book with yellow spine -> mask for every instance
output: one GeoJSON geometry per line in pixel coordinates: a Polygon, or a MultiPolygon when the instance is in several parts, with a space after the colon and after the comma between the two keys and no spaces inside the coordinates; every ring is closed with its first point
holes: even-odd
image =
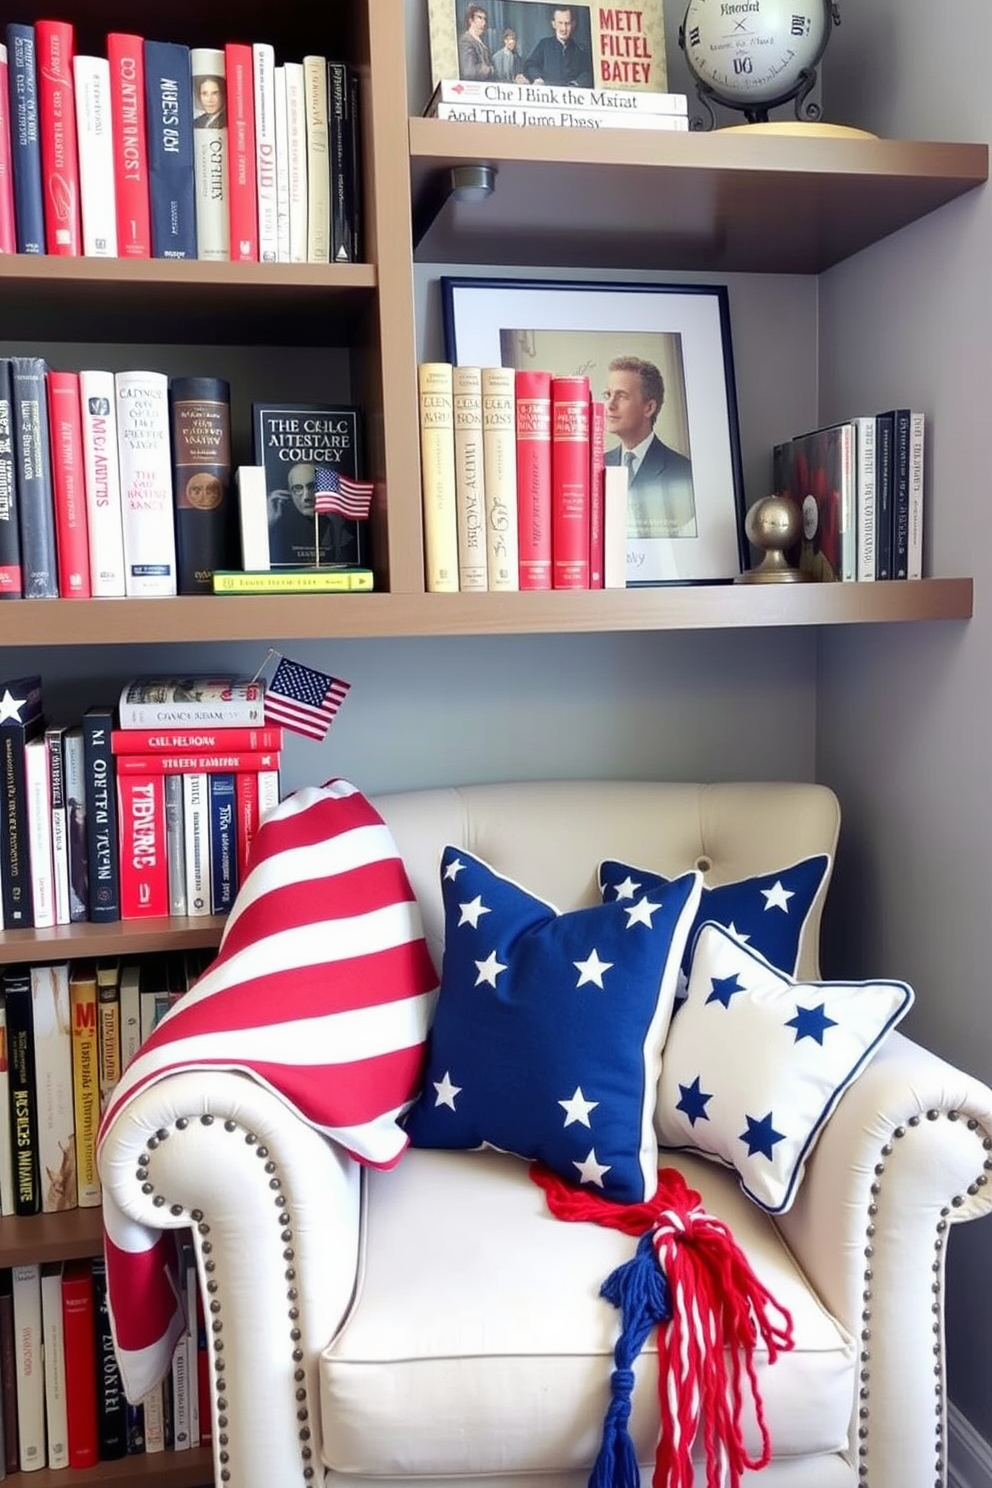
{"type": "Polygon", "coordinates": [[[239,595],[357,592],[368,592],[374,590],[374,575],[372,569],[361,567],[335,569],[290,569],[235,571],[231,570],[215,571],[213,575],[213,593],[218,594],[239,595]]]}
{"type": "Polygon", "coordinates": [[[482,367],[482,406],[487,549],[488,589],[492,591],[515,591],[519,589],[516,447],[516,375],[513,368],[482,367]]]}
{"type": "Polygon", "coordinates": [[[429,592],[458,592],[459,586],[453,405],[453,366],[446,362],[428,362],[419,365],[418,370],[426,587],[429,592]]]}
{"type": "Polygon", "coordinates": [[[99,1064],[96,973],[94,962],[71,962],[69,990],[72,1033],[72,1060],[78,1205],[82,1207],[97,1207],[101,1204],[102,1192],[96,1161],[96,1140],[100,1117],[99,1064]]]}

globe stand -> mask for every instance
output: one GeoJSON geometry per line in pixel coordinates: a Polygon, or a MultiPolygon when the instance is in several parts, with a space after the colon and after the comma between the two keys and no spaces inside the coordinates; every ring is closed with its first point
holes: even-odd
{"type": "Polygon", "coordinates": [[[813,576],[789,564],[785,554],[798,543],[802,534],[802,513],[798,502],[789,495],[774,495],[760,499],[749,508],[745,521],[745,533],[749,541],[765,553],[758,566],[739,575],[734,583],[802,582],[812,581],[813,576]]]}

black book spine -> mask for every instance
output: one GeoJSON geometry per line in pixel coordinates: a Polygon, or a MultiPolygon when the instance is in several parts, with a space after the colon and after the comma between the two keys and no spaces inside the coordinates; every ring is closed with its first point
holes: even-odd
{"type": "Polygon", "coordinates": [[[110,1322],[105,1259],[97,1258],[92,1261],[94,1296],[97,1390],[97,1416],[99,1455],[101,1461],[114,1460],[127,1455],[127,1406],[120,1373],[116,1360],[110,1322]]]}
{"type": "Polygon", "coordinates": [[[364,259],[363,210],[363,178],[360,107],[360,86],[357,73],[349,71],[351,131],[352,216],[352,235],[353,261],[360,262],[364,259]]]}
{"type": "Polygon", "coordinates": [[[178,586],[178,594],[212,594],[214,570],[238,568],[237,511],[232,489],[230,388],[224,379],[209,377],[183,377],[170,380],[169,391],[178,586]]]}
{"type": "Polygon", "coordinates": [[[0,1270],[0,1396],[3,1424],[3,1459],[7,1474],[16,1474],[19,1470],[19,1451],[16,1382],[16,1358],[11,1271],[8,1266],[0,1270]]]}
{"type": "Polygon", "coordinates": [[[892,515],[894,484],[894,415],[890,412],[876,416],[876,580],[888,580],[893,577],[892,558],[892,515]]]}
{"type": "Polygon", "coordinates": [[[2,886],[4,925],[9,929],[34,927],[34,913],[29,851],[29,839],[24,751],[26,742],[44,730],[44,719],[37,718],[27,724],[9,723],[0,726],[0,802],[2,806],[2,830],[0,834],[0,875],[2,886]]]}
{"type": "Polygon", "coordinates": [[[41,1211],[40,1171],[39,1167],[34,1037],[31,981],[29,968],[15,969],[3,973],[3,988],[7,1027],[8,1086],[14,1177],[15,1215],[28,1217],[41,1211]]]}
{"type": "Polygon", "coordinates": [[[59,593],[56,556],[54,504],[47,395],[47,367],[43,359],[36,357],[12,357],[11,363],[14,445],[24,594],[25,598],[57,598],[59,593]]]}
{"type": "Polygon", "coordinates": [[[116,791],[116,764],[111,748],[111,732],[116,723],[114,706],[97,706],[86,710],[82,719],[86,784],[86,827],[90,922],[98,923],[117,922],[120,918],[120,896],[116,791]]]}
{"type": "Polygon", "coordinates": [[[328,105],[331,239],[330,250],[332,262],[351,262],[354,256],[352,227],[353,214],[351,94],[347,64],[330,61],[328,65],[328,105]]]}
{"type": "Polygon", "coordinates": [[[908,575],[909,526],[910,448],[911,410],[899,409],[894,411],[893,495],[892,504],[892,579],[906,579],[908,575]]]}
{"type": "Polygon", "coordinates": [[[11,370],[9,357],[0,358],[0,599],[15,599],[24,597],[16,487],[11,370]]]}

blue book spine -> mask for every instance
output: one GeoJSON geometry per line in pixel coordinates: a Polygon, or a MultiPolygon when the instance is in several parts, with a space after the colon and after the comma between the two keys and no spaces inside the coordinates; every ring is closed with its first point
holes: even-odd
{"type": "Polygon", "coordinates": [[[208,776],[209,818],[209,854],[211,893],[211,914],[225,914],[231,909],[237,889],[236,801],[235,776],[230,772],[210,772],[208,776]]]}
{"type": "Polygon", "coordinates": [[[54,498],[52,475],[47,394],[47,365],[41,357],[11,357],[13,423],[18,515],[23,586],[25,598],[57,598],[59,594],[56,552],[54,498]]]}
{"type": "Polygon", "coordinates": [[[147,40],[144,44],[145,79],[152,257],[191,260],[197,258],[194,171],[192,85],[189,47],[185,45],[147,40]]]}
{"type": "Polygon", "coordinates": [[[8,84],[11,124],[11,141],[17,253],[44,254],[46,249],[38,103],[35,34],[33,25],[11,22],[5,29],[8,54],[8,84]]]}

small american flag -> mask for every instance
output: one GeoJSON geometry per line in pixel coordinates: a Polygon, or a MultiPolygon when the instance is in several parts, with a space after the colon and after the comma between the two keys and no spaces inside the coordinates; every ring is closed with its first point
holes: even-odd
{"type": "Polygon", "coordinates": [[[368,518],[374,486],[372,482],[359,481],[342,474],[334,468],[326,466],[317,466],[315,472],[316,512],[320,514],[335,513],[349,520],[364,520],[368,518]]]}
{"type": "Polygon", "coordinates": [[[319,741],[324,737],[352,684],[282,657],[270,684],[266,688],[264,704],[265,724],[278,725],[319,741]]]}

